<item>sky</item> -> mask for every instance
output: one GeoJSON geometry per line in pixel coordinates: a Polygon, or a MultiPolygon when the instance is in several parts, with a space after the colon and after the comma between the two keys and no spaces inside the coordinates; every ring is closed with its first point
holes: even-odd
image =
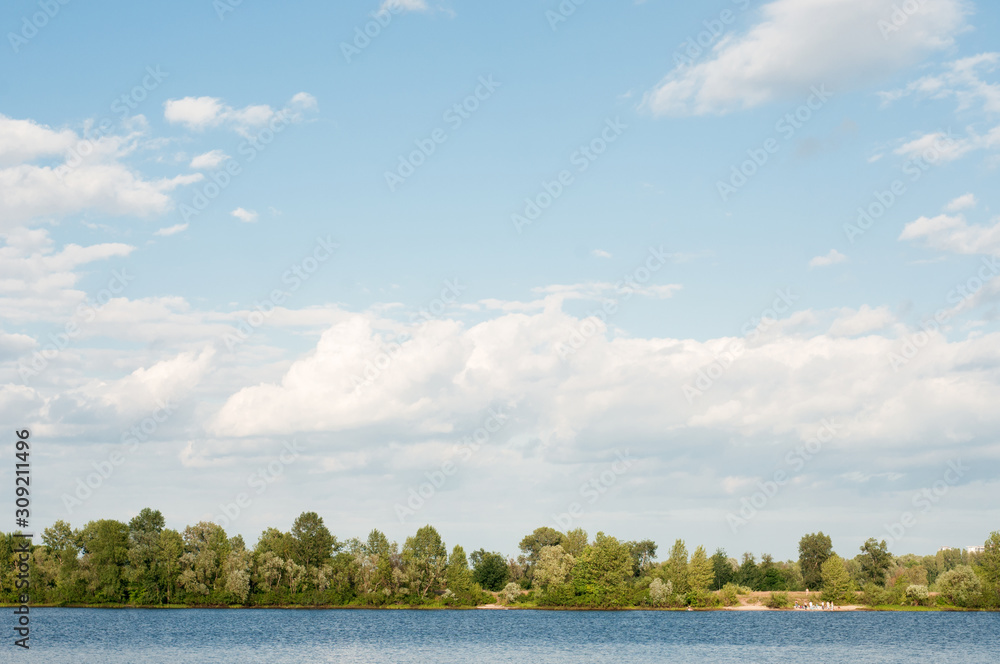
{"type": "MultiPolygon", "coordinates": [[[[896,555],[978,544],[1000,526],[1000,197],[1000,5],[956,0],[714,0],[710,2],[533,0],[498,3],[422,0],[269,3],[209,0],[144,3],[10,0],[0,10],[0,408],[6,431],[31,430],[32,529],[104,518],[128,520],[146,506],[162,510],[169,528],[212,520],[252,543],[267,526],[287,530],[302,511],[317,511],[340,540],[381,530],[400,542],[427,522],[449,543],[516,554],[520,537],[541,525],[657,541],[664,556],[673,540],[789,559],[803,534],[825,531],[840,554],[852,557],[867,538],[886,539],[896,555]]],[[[0,471],[12,482],[13,458],[0,471]]]]}

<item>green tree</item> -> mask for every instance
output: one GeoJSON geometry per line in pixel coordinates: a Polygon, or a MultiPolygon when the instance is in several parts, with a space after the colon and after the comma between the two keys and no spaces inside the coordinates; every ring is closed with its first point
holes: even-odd
{"type": "Polygon", "coordinates": [[[724,549],[718,548],[711,558],[713,573],[713,579],[712,590],[719,590],[734,579],[735,571],[733,561],[729,559],[724,549]]]}
{"type": "Polygon", "coordinates": [[[534,582],[544,588],[562,585],[566,583],[575,563],[575,557],[565,552],[561,545],[545,547],[541,550],[534,574],[534,582]]]}
{"type": "Polygon", "coordinates": [[[414,536],[407,538],[402,551],[403,560],[407,568],[407,572],[412,582],[417,584],[417,591],[421,597],[426,597],[429,592],[438,590],[443,584],[445,572],[448,560],[447,549],[438,532],[430,524],[419,529],[414,536]]]}
{"type": "Polygon", "coordinates": [[[631,541],[627,543],[631,551],[633,562],[634,576],[639,577],[647,574],[652,567],[656,556],[657,546],[654,541],[648,539],[637,542],[631,541]]]}
{"type": "Polygon", "coordinates": [[[522,539],[519,545],[520,550],[527,558],[529,567],[534,565],[537,560],[542,548],[561,544],[564,538],[563,534],[550,527],[540,527],[522,539]]]}
{"type": "Polygon", "coordinates": [[[329,562],[334,552],[339,546],[336,539],[325,525],[322,518],[316,512],[303,512],[294,522],[290,533],[293,541],[293,558],[295,562],[307,568],[318,567],[329,562]]]}
{"type": "Polygon", "coordinates": [[[799,541],[799,563],[804,585],[808,588],[819,588],[822,583],[822,577],[821,568],[823,563],[833,555],[832,542],[829,536],[820,531],[816,533],[804,535],[799,541]]]}
{"type": "Polygon", "coordinates": [[[588,545],[589,541],[587,532],[581,528],[568,530],[563,540],[560,544],[566,553],[575,557],[579,556],[588,545]]]}
{"type": "Polygon", "coordinates": [[[822,587],[822,596],[824,600],[841,603],[850,598],[853,591],[853,585],[843,560],[834,553],[821,565],[822,587]]]}
{"type": "Polygon", "coordinates": [[[1000,531],[993,531],[985,542],[984,551],[979,557],[977,563],[982,572],[981,576],[984,582],[986,595],[990,604],[994,606],[1000,605],[1000,531]]]}
{"type": "Polygon", "coordinates": [[[710,587],[714,579],[714,573],[711,561],[707,557],[704,547],[700,545],[695,549],[688,566],[688,579],[689,589],[698,592],[706,592],[710,587]]]}
{"type": "Polygon", "coordinates": [[[956,606],[965,607],[975,607],[981,603],[982,581],[972,568],[967,565],[960,565],[940,576],[936,584],[937,589],[948,602],[956,606]]]}
{"type": "Polygon", "coordinates": [[[166,597],[166,588],[161,586],[156,570],[156,563],[159,545],[159,537],[165,526],[164,516],[157,510],[145,508],[128,523],[128,549],[130,593],[134,601],[145,604],[159,604],[166,597]]]}
{"type": "Polygon", "coordinates": [[[677,539],[672,547],[668,558],[662,567],[662,572],[666,580],[671,582],[674,592],[684,595],[689,589],[688,578],[688,552],[685,544],[683,540],[677,539]]]}
{"type": "Polygon", "coordinates": [[[481,549],[470,554],[473,566],[473,580],[485,589],[494,592],[502,590],[510,578],[510,570],[507,559],[499,553],[489,552],[481,549]]]}
{"type": "Polygon", "coordinates": [[[599,531],[594,542],[576,560],[572,573],[578,594],[589,596],[601,605],[619,605],[624,602],[627,592],[626,580],[632,576],[632,557],[630,548],[622,542],[599,531]]]}
{"type": "Polygon", "coordinates": [[[869,538],[860,548],[861,553],[858,558],[861,568],[862,577],[866,580],[884,586],[886,581],[886,574],[893,562],[893,556],[888,550],[885,539],[880,542],[873,538],[869,538]]]}
{"type": "Polygon", "coordinates": [[[127,524],[114,520],[97,520],[87,524],[80,533],[79,539],[83,552],[82,564],[88,572],[90,590],[94,599],[100,602],[124,602],[128,600],[127,581],[129,530],[127,524]]]}
{"type": "Polygon", "coordinates": [[[744,552],[742,563],[738,569],[735,576],[735,581],[740,585],[748,587],[755,591],[760,589],[762,580],[760,571],[756,563],[755,556],[749,552],[744,552]]]}
{"type": "Polygon", "coordinates": [[[446,572],[446,582],[447,588],[460,597],[468,597],[472,589],[472,575],[468,565],[468,561],[463,547],[456,545],[453,550],[448,560],[446,572]]]}
{"type": "Polygon", "coordinates": [[[766,591],[787,590],[785,578],[780,568],[775,564],[771,555],[766,553],[762,555],[761,563],[758,568],[760,581],[759,590],[766,591]]]}

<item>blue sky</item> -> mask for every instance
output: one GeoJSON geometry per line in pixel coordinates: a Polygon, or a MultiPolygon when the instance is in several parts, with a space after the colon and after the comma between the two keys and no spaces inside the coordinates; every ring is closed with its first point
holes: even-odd
{"type": "Polygon", "coordinates": [[[791,0],[764,2],[467,3],[414,0],[269,5],[186,0],[164,5],[8,2],[0,13],[0,305],[0,413],[9,426],[34,428],[39,523],[129,517],[147,505],[160,508],[175,528],[217,515],[243,491],[253,499],[227,527],[252,541],[265,526],[287,527],[300,511],[316,509],[342,538],[378,527],[399,539],[426,521],[439,526],[447,541],[514,552],[521,535],[582,503],[575,525],[615,534],[792,557],[801,534],[824,529],[846,555],[911,512],[920,516],[890,548],[898,553],[977,543],[996,526],[1000,376],[997,369],[1000,232],[996,182],[1000,156],[1000,8],[988,3],[791,0]],[[491,407],[509,415],[417,510],[405,504],[489,417],[491,407]],[[122,434],[166,403],[172,412],[82,499],[78,486],[122,446],[122,434]],[[835,434],[807,459],[794,452],[832,421],[835,434]],[[251,477],[270,462],[282,473],[259,495],[251,477]],[[291,439],[306,449],[289,465],[274,461],[291,439]],[[740,509],[760,492],[765,504],[735,526],[740,509]],[[614,481],[592,501],[586,483],[603,475],[614,481]],[[532,200],[545,208],[531,224],[515,223],[532,200]],[[770,497],[767,481],[791,467],[793,476],[770,497]],[[623,474],[608,470],[625,449],[631,462],[623,474]],[[868,229],[858,226],[859,208],[877,212],[868,229]],[[50,340],[77,322],[65,348],[50,340]],[[930,509],[918,497],[938,482],[930,509]]]}

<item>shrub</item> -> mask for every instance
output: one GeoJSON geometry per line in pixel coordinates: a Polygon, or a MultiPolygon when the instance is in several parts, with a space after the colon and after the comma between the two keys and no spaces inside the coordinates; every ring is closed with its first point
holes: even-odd
{"type": "Polygon", "coordinates": [[[722,604],[726,606],[733,606],[739,603],[737,588],[736,584],[726,583],[718,593],[719,598],[722,604]]]}
{"type": "Polygon", "coordinates": [[[651,606],[662,606],[666,605],[670,597],[673,593],[673,586],[671,580],[664,583],[661,579],[657,578],[651,582],[648,591],[648,600],[651,606]]]}
{"type": "Polygon", "coordinates": [[[788,594],[785,592],[772,592],[765,602],[766,606],[773,609],[779,609],[788,608],[791,604],[788,594]]]}
{"type": "Polygon", "coordinates": [[[905,594],[907,599],[913,602],[916,607],[924,604],[929,600],[929,591],[927,585],[921,585],[911,584],[906,589],[905,594]]]}
{"type": "Polygon", "coordinates": [[[500,592],[500,598],[509,604],[514,602],[521,597],[521,592],[522,590],[519,584],[510,581],[500,592]]]}
{"type": "Polygon", "coordinates": [[[976,606],[981,600],[982,583],[980,578],[969,565],[961,565],[941,575],[936,582],[936,586],[942,597],[955,606],[966,607],[976,606]]]}

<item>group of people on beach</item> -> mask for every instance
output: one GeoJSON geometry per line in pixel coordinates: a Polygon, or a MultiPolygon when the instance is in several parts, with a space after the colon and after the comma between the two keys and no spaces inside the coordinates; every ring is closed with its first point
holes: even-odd
{"type": "Polygon", "coordinates": [[[815,604],[811,601],[807,604],[803,602],[801,605],[797,599],[795,602],[794,609],[799,610],[810,610],[814,611],[819,610],[836,610],[835,605],[831,602],[823,602],[819,604],[815,604]]]}

